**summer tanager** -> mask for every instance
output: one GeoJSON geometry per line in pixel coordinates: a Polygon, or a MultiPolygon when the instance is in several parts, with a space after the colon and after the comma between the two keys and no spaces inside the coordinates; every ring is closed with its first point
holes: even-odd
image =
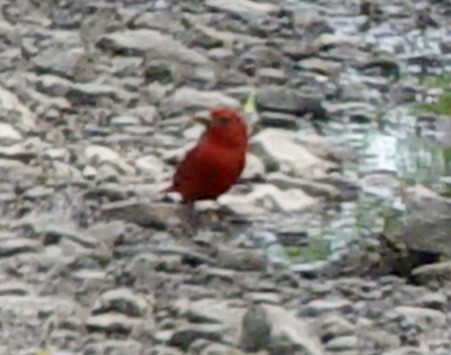
{"type": "Polygon", "coordinates": [[[164,191],[181,193],[183,203],[192,203],[198,200],[213,199],[228,191],[234,183],[238,180],[245,165],[245,160],[248,143],[247,128],[243,118],[234,110],[227,108],[215,108],[210,111],[210,118],[203,118],[195,117],[195,120],[206,125],[206,128],[195,147],[188,151],[178,167],[173,178],[172,186],[164,191]]]}

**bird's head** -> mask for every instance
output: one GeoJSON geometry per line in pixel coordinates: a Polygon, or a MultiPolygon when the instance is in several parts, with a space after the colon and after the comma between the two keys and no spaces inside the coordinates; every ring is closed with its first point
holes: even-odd
{"type": "Polygon", "coordinates": [[[222,107],[218,108],[215,108],[210,111],[210,118],[202,117],[195,117],[194,120],[203,124],[207,127],[203,137],[206,139],[212,140],[218,144],[233,148],[241,147],[246,148],[248,139],[247,134],[247,127],[245,122],[239,113],[231,109],[222,107]]]}

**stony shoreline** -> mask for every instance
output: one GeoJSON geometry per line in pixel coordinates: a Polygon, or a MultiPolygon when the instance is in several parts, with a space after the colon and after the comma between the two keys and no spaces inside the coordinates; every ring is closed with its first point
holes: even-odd
{"type": "MultiPolygon", "coordinates": [[[[303,231],[294,222],[304,211],[319,210],[332,203],[353,200],[365,185],[391,184],[393,179],[379,171],[359,181],[343,174],[343,164],[358,158],[352,148],[342,146],[315,131],[314,120],[329,120],[332,125],[375,122],[382,109],[411,104],[421,97],[437,97],[438,91],[398,79],[427,67],[431,71],[451,68],[450,4],[423,0],[409,5],[402,1],[290,1],[208,0],[204,1],[148,0],[96,1],[4,1],[0,17],[1,49],[0,58],[0,354],[168,355],[187,354],[430,355],[451,355],[450,229],[451,203],[433,192],[418,186],[406,191],[412,212],[406,229],[392,235],[399,253],[422,250],[437,263],[409,265],[408,277],[385,256],[374,239],[362,250],[360,241],[328,260],[299,266],[270,260],[261,243],[267,233],[262,222],[272,223],[277,238],[302,242],[303,231]],[[213,222],[209,203],[198,206],[199,226],[189,231],[180,224],[178,204],[161,198],[157,192],[169,182],[176,161],[197,138],[201,129],[188,121],[191,115],[217,105],[239,108],[247,99],[258,112],[246,112],[253,131],[247,166],[240,183],[219,201],[226,218],[219,223],[213,222]],[[372,270],[383,259],[389,269],[372,270]],[[423,244],[425,234],[433,241],[423,244]]],[[[433,125],[442,133],[441,142],[449,147],[450,118],[434,114],[425,118],[425,126],[433,125]]],[[[393,191],[405,190],[395,181],[393,191]]]]}

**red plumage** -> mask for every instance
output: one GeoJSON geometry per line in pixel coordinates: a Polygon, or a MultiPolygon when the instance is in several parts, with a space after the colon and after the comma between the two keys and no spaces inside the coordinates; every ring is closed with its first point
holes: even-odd
{"type": "Polygon", "coordinates": [[[233,110],[226,108],[217,108],[210,111],[210,118],[205,131],[194,148],[188,151],[176,170],[171,187],[165,191],[174,191],[180,193],[184,203],[190,203],[198,200],[213,199],[228,191],[240,176],[244,168],[248,141],[246,124],[240,115],[233,110]]]}

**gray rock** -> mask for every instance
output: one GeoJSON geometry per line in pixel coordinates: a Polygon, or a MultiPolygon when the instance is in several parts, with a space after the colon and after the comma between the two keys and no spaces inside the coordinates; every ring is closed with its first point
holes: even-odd
{"type": "Polygon", "coordinates": [[[79,312],[79,307],[73,300],[65,299],[58,297],[48,297],[44,296],[36,297],[35,295],[25,296],[19,296],[12,295],[0,297],[0,307],[7,309],[17,317],[28,317],[29,319],[37,317],[39,313],[46,314],[53,314],[54,316],[69,317],[79,312]]]}
{"type": "Polygon", "coordinates": [[[339,63],[333,61],[320,59],[321,58],[308,58],[298,62],[298,66],[303,69],[309,71],[317,72],[321,74],[333,77],[337,76],[340,70],[341,66],[339,63]]]}
{"type": "Polygon", "coordinates": [[[200,46],[208,49],[218,47],[225,47],[230,48],[237,39],[234,33],[223,31],[219,31],[209,26],[204,26],[197,23],[195,18],[190,19],[190,25],[193,27],[190,36],[189,43],[193,46],[200,46]]]}
{"type": "Polygon", "coordinates": [[[134,168],[123,159],[120,156],[117,152],[108,147],[99,145],[90,145],[85,148],[84,154],[89,163],[94,166],[99,166],[103,163],[107,163],[110,164],[122,172],[129,174],[134,174],[135,171],[134,168]]]}
{"type": "Polygon", "coordinates": [[[91,67],[91,75],[88,75],[90,68],[87,56],[84,52],[83,48],[75,48],[63,51],[59,48],[52,47],[43,51],[37,56],[33,58],[32,62],[36,67],[38,73],[45,74],[54,74],[78,81],[81,79],[85,79],[90,77],[93,78],[94,73],[91,67]]]}
{"type": "Polygon", "coordinates": [[[327,341],[334,338],[350,336],[356,334],[356,326],[343,317],[339,315],[332,314],[328,314],[321,318],[320,322],[319,331],[321,338],[327,341]]]}
{"type": "Polygon", "coordinates": [[[1,285],[0,288],[0,296],[27,296],[31,294],[33,289],[33,287],[27,283],[10,281],[12,282],[7,282],[1,285]]]}
{"type": "Polygon", "coordinates": [[[284,87],[272,86],[266,86],[258,89],[257,93],[256,102],[258,107],[264,110],[275,111],[295,114],[298,115],[309,113],[319,117],[324,117],[325,113],[322,103],[324,98],[322,94],[315,92],[301,91],[284,87]]]}
{"type": "Polygon", "coordinates": [[[224,268],[228,268],[233,270],[246,271],[263,271],[266,267],[266,258],[264,254],[261,250],[254,249],[234,248],[231,249],[222,247],[218,251],[217,256],[218,264],[224,268]]]}
{"type": "Polygon", "coordinates": [[[122,313],[125,315],[133,317],[143,317],[149,313],[149,305],[145,298],[134,293],[130,289],[124,288],[104,292],[93,306],[92,312],[96,314],[108,312],[115,312],[122,313]]]}
{"type": "Polygon", "coordinates": [[[418,307],[404,306],[398,306],[388,312],[385,316],[389,318],[394,317],[400,321],[406,319],[414,324],[415,324],[425,330],[433,327],[442,326],[446,324],[446,316],[443,312],[436,310],[418,307]]]}
{"type": "Polygon", "coordinates": [[[37,77],[35,81],[36,83],[36,89],[40,92],[51,96],[60,97],[66,97],[68,93],[71,89],[73,84],[70,80],[51,74],[44,74],[37,77]]]}
{"type": "Polygon", "coordinates": [[[0,145],[6,146],[18,143],[23,139],[22,135],[11,125],[6,123],[0,123],[0,145]]]}
{"type": "Polygon", "coordinates": [[[279,305],[281,302],[281,298],[279,294],[274,292],[254,292],[246,294],[246,298],[253,304],[262,304],[260,303],[279,305]]]}
{"type": "Polygon", "coordinates": [[[124,90],[123,90],[112,85],[91,82],[87,83],[78,83],[71,85],[66,95],[66,97],[69,101],[82,104],[83,103],[85,104],[90,102],[94,102],[93,100],[104,98],[110,99],[114,101],[121,100],[127,103],[131,98],[130,94],[124,90]]]}
{"type": "Polygon", "coordinates": [[[436,309],[434,310],[444,311],[448,301],[446,295],[440,292],[433,292],[425,294],[418,299],[418,305],[427,308],[436,309]]]}
{"type": "Polygon", "coordinates": [[[121,221],[113,221],[109,222],[98,222],[91,225],[86,229],[86,233],[90,235],[94,238],[99,241],[105,242],[112,246],[121,238],[126,234],[126,225],[121,221]]]}
{"type": "Polygon", "coordinates": [[[39,241],[22,238],[16,238],[12,239],[8,239],[1,242],[0,249],[0,257],[6,257],[15,255],[21,253],[25,253],[34,252],[38,251],[41,245],[39,241]]]}
{"type": "Polygon", "coordinates": [[[7,111],[18,112],[19,114],[17,125],[27,131],[36,128],[35,116],[32,112],[27,106],[28,105],[23,104],[17,95],[11,91],[0,85],[0,96],[2,108],[7,111]]]}
{"type": "Polygon", "coordinates": [[[440,285],[444,282],[451,282],[451,261],[444,261],[444,262],[428,264],[415,268],[412,272],[412,276],[414,280],[420,284],[425,284],[440,285]]]}
{"type": "Polygon", "coordinates": [[[343,336],[337,337],[327,342],[325,346],[326,350],[333,352],[339,352],[357,350],[359,349],[359,340],[356,335],[352,335],[348,336],[343,336]]]}
{"type": "Polygon", "coordinates": [[[188,87],[184,87],[177,90],[170,99],[171,107],[179,111],[190,109],[207,109],[218,106],[225,106],[233,108],[238,108],[240,105],[239,101],[218,91],[201,91],[188,87]]]}
{"type": "Polygon", "coordinates": [[[126,315],[111,312],[98,315],[93,315],[86,319],[85,324],[86,328],[90,331],[94,331],[111,332],[123,334],[129,334],[133,328],[141,324],[142,320],[125,316],[126,315]]]}
{"type": "Polygon", "coordinates": [[[298,127],[298,118],[295,114],[280,112],[264,111],[260,113],[260,121],[261,125],[265,127],[269,127],[289,129],[294,129],[298,127]]]}
{"type": "Polygon", "coordinates": [[[286,84],[288,78],[284,70],[275,68],[259,68],[256,73],[256,75],[262,85],[282,85],[286,84]]]}
{"type": "Polygon", "coordinates": [[[360,190],[360,187],[358,182],[352,179],[343,176],[336,173],[332,174],[325,176],[314,179],[315,182],[322,184],[327,184],[338,189],[340,192],[340,199],[346,201],[351,201],[356,199],[360,190]]]}
{"type": "Polygon", "coordinates": [[[163,32],[171,31],[170,32],[184,31],[185,28],[177,15],[171,12],[157,11],[159,12],[145,12],[140,14],[134,19],[133,23],[136,28],[146,28],[163,32]]]}
{"type": "Polygon", "coordinates": [[[57,224],[38,223],[34,225],[34,227],[36,232],[44,235],[45,242],[50,244],[67,239],[79,245],[84,248],[94,249],[100,246],[100,243],[92,236],[82,230],[70,225],[66,224],[57,225],[57,224]]]}
{"type": "Polygon", "coordinates": [[[221,340],[225,328],[221,325],[207,324],[190,324],[192,325],[187,325],[174,330],[173,333],[168,341],[169,346],[170,345],[179,347],[183,349],[187,349],[195,340],[200,339],[205,339],[210,340],[216,342],[221,340]]]}
{"type": "Polygon", "coordinates": [[[208,298],[189,302],[185,307],[187,308],[182,312],[191,322],[202,323],[209,323],[226,325],[231,331],[230,335],[234,340],[238,336],[236,332],[238,331],[239,324],[246,310],[238,305],[236,301],[230,300],[220,300],[208,298]]]}
{"type": "Polygon", "coordinates": [[[0,158],[4,158],[8,159],[17,160],[24,163],[28,163],[37,156],[37,147],[31,147],[25,142],[21,142],[23,143],[0,147],[0,158]]]}
{"type": "Polygon", "coordinates": [[[425,350],[420,349],[416,347],[408,346],[404,346],[397,349],[390,350],[383,353],[382,355],[428,355],[430,354],[429,350],[423,349],[425,350]]]}
{"type": "Polygon", "coordinates": [[[322,314],[329,313],[348,313],[353,311],[352,303],[350,301],[343,299],[335,299],[323,300],[317,299],[319,300],[314,300],[310,302],[301,308],[300,314],[304,316],[312,316],[314,317],[322,314]]]}
{"type": "Polygon", "coordinates": [[[174,60],[199,65],[205,65],[209,63],[209,60],[198,52],[187,47],[175,40],[170,36],[161,33],[157,31],[146,29],[139,29],[137,30],[132,30],[107,34],[100,37],[97,42],[97,46],[102,49],[117,52],[127,52],[130,54],[142,55],[147,51],[151,51],[155,57],[170,60],[174,60]]]}
{"type": "Polygon", "coordinates": [[[259,305],[250,308],[244,318],[242,330],[241,346],[246,347],[252,351],[255,351],[267,346],[273,350],[280,349],[283,342],[283,347],[288,346],[293,351],[298,351],[307,353],[313,355],[319,355],[324,354],[320,341],[313,335],[305,323],[300,319],[295,317],[289,312],[280,306],[268,305],[259,305]]]}
{"type": "Polygon", "coordinates": [[[204,283],[209,284],[212,282],[216,282],[223,283],[227,285],[230,285],[234,283],[236,278],[236,273],[234,270],[218,268],[211,267],[211,266],[207,267],[203,267],[204,265],[200,267],[199,273],[195,279],[204,283]]]}
{"type": "Polygon", "coordinates": [[[102,205],[102,212],[104,216],[111,218],[115,218],[140,225],[153,227],[159,229],[164,229],[169,225],[178,221],[178,214],[179,212],[177,206],[161,203],[147,203],[134,200],[126,200],[102,205]]]}
{"type": "Polygon", "coordinates": [[[243,317],[242,329],[240,343],[240,347],[247,352],[255,352],[260,350],[267,349],[270,345],[270,337],[272,329],[272,325],[269,320],[265,309],[260,306],[251,306],[243,317]]]}
{"type": "Polygon", "coordinates": [[[210,344],[201,350],[200,355],[243,355],[246,354],[242,352],[238,349],[222,344],[210,344]]]}
{"type": "Polygon", "coordinates": [[[186,353],[176,348],[163,345],[156,345],[158,346],[153,346],[145,352],[144,351],[143,355],[182,355],[186,353]]]}
{"type": "Polygon", "coordinates": [[[143,156],[137,159],[136,159],[135,163],[136,167],[139,172],[155,179],[155,180],[159,180],[159,178],[166,170],[166,166],[160,159],[153,155],[146,155],[148,156],[143,156]]]}
{"type": "Polygon", "coordinates": [[[451,256],[451,245],[450,241],[451,235],[451,201],[442,197],[427,189],[421,186],[417,186],[406,190],[406,206],[407,214],[404,220],[404,226],[398,230],[395,230],[389,238],[405,244],[408,249],[413,250],[432,253],[447,256],[451,256]]]}
{"type": "Polygon", "coordinates": [[[93,344],[89,344],[84,348],[84,352],[88,354],[98,355],[103,354],[126,355],[138,355],[143,354],[143,345],[133,340],[106,340],[102,341],[99,341],[93,344]]]}
{"type": "Polygon", "coordinates": [[[354,36],[350,36],[341,34],[329,33],[323,33],[312,43],[313,47],[319,49],[338,47],[342,47],[340,46],[351,48],[359,45],[360,37],[354,36]]]}
{"type": "Polygon", "coordinates": [[[30,189],[26,191],[23,195],[24,199],[34,200],[38,200],[46,197],[54,193],[54,189],[42,186],[37,186],[35,187],[30,189]]]}

